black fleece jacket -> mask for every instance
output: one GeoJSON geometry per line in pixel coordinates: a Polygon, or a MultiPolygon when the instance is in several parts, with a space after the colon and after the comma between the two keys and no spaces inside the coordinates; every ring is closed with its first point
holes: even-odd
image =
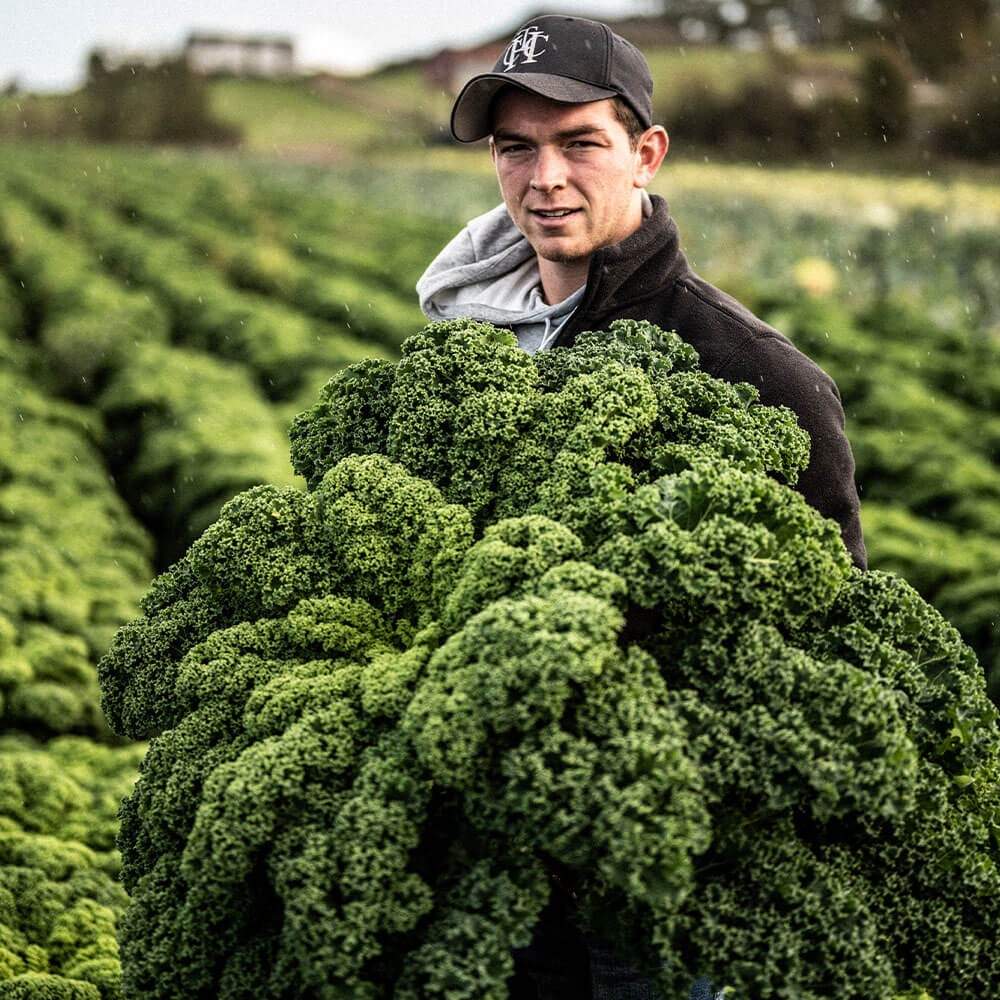
{"type": "Polygon", "coordinates": [[[664,198],[652,196],[653,210],[638,231],[619,244],[600,249],[592,256],[584,300],[561,331],[554,346],[569,346],[583,330],[606,330],[615,319],[645,319],[665,330],[675,332],[697,350],[703,370],[730,383],[745,382],[758,388],[763,405],[784,405],[793,410],[811,439],[810,461],[795,486],[816,510],[839,523],[843,540],[856,566],[866,569],[866,555],[859,515],[859,500],[854,478],[855,462],[845,431],[845,417],[838,390],[832,379],[787,339],[731,297],[695,275],[679,247],[679,235],[664,198]]]}

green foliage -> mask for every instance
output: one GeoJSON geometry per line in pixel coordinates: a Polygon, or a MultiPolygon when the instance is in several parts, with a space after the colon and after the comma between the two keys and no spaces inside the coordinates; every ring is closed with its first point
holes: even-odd
{"type": "Polygon", "coordinates": [[[676,338],[661,341],[671,349],[662,356],[648,346],[651,335],[640,328],[621,326],[619,343],[608,347],[583,340],[569,361],[547,354],[532,362],[517,346],[510,332],[459,323],[439,324],[408,340],[398,366],[375,363],[353,367],[329,382],[314,408],[296,418],[291,429],[293,466],[314,487],[341,454],[345,442],[362,441],[358,450],[381,452],[420,475],[442,485],[447,499],[466,505],[477,518],[495,519],[514,512],[558,513],[577,527],[569,509],[575,494],[589,492],[591,473],[610,458],[648,476],[680,468],[710,433],[717,452],[751,470],[772,469],[792,483],[807,457],[807,439],[788,414],[752,406],[757,397],[753,388],[726,386],[695,370],[695,353],[676,338]],[[538,466],[551,462],[551,479],[538,481],[538,466]],[[661,424],[660,439],[655,438],[657,417],[661,424]],[[610,365],[616,358],[626,374],[610,365]],[[651,386],[652,373],[661,379],[651,386]]]}
{"type": "Polygon", "coordinates": [[[122,923],[123,982],[128,997],[505,997],[513,947],[524,945],[555,884],[572,886],[577,920],[633,958],[673,996],[700,973],[750,996],[885,998],[918,985],[940,995],[992,993],[1000,986],[994,931],[1000,919],[998,856],[1000,741],[978,662],[955,630],[897,576],[853,570],[835,524],[823,520],[789,485],[805,461],[805,438],[788,412],[757,407],[752,389],[710,380],[677,336],[632,322],[532,358],[517,350],[509,333],[476,323],[432,324],[406,342],[398,363],[370,361],[341,371],[292,427],[292,458],[308,490],[261,486],[239,495],[143,599],[143,615],[120,630],[99,669],[108,713],[118,731],[153,738],[122,820],[123,881],[132,901],[122,923]]]}
{"type": "Polygon", "coordinates": [[[355,341],[280,303],[231,289],[219,275],[206,270],[203,252],[197,252],[172,239],[132,230],[105,213],[83,210],[80,217],[105,266],[112,268],[120,280],[153,290],[167,312],[180,341],[191,348],[248,366],[269,398],[285,398],[297,391],[306,377],[322,364],[334,367],[357,358],[363,352],[355,341]]]}
{"type": "MultiPolygon", "coordinates": [[[[101,424],[87,411],[44,394],[27,376],[31,352],[23,338],[23,313],[13,306],[0,310],[0,578],[0,997],[120,999],[117,921],[127,899],[118,880],[117,809],[133,782],[143,747],[111,747],[95,741],[115,742],[101,711],[95,661],[122,620],[136,613],[138,599],[150,576],[150,543],[114,491],[99,451],[101,424]]],[[[0,305],[11,302],[5,284],[0,284],[0,305]]]]}
{"type": "MultiPolygon", "coordinates": [[[[162,560],[172,559],[215,518],[222,503],[241,490],[259,481],[292,482],[287,465],[281,419],[271,409],[250,372],[241,364],[227,364],[215,356],[166,345],[168,318],[151,296],[125,288],[100,271],[93,251],[59,233],[19,201],[11,201],[0,209],[0,236],[6,244],[36,324],[45,373],[55,389],[92,404],[102,419],[91,423],[91,434],[100,437],[108,463],[119,480],[121,492],[157,539],[162,560]]],[[[270,352],[270,370],[277,372],[294,351],[282,337],[281,319],[265,312],[252,322],[247,336],[256,342],[256,356],[243,336],[222,356],[259,363],[263,350],[270,352]]],[[[223,305],[218,330],[241,331],[250,305],[235,314],[223,305]]],[[[293,315],[294,339],[312,341],[308,321],[293,315]]],[[[48,199],[49,212],[58,215],[73,211],[72,205],[48,199]]],[[[33,466],[40,452],[23,448],[25,466],[33,466]]],[[[203,312],[212,307],[191,289],[203,312]]],[[[18,428],[26,444],[32,428],[18,428]]],[[[306,363],[318,366],[321,355],[316,353],[306,363]]],[[[49,447],[44,430],[38,448],[49,447]]],[[[69,477],[58,488],[72,488],[69,477]]],[[[111,620],[118,625],[128,612],[111,620]]],[[[114,589],[105,603],[115,602],[114,589]]]]}
{"type": "MultiPolygon", "coordinates": [[[[42,186],[31,172],[16,173],[19,194],[64,226],[85,232],[104,265],[126,282],[152,289],[168,310],[179,338],[188,345],[251,364],[269,398],[285,399],[301,389],[303,380],[321,365],[328,372],[363,357],[397,350],[403,332],[422,321],[412,290],[436,233],[371,212],[372,219],[359,218],[355,206],[343,205],[316,218],[297,219],[288,199],[277,193],[244,205],[208,177],[193,185],[190,173],[151,179],[146,171],[135,180],[124,168],[108,179],[91,183],[100,193],[96,204],[70,192],[77,180],[56,160],[42,186]],[[370,252],[358,252],[355,241],[371,237],[370,252]],[[388,225],[401,229],[387,240],[388,225]],[[418,253],[406,252],[416,240],[418,253]]],[[[447,230],[436,228],[442,242],[447,230]]]]}
{"type": "Polygon", "coordinates": [[[102,995],[98,987],[92,983],[39,972],[30,972],[0,981],[0,996],[7,1000],[102,1000],[102,995]]]}
{"type": "Polygon", "coordinates": [[[49,225],[18,198],[8,198],[0,208],[0,242],[10,261],[10,272],[24,291],[25,310],[38,326],[38,336],[49,361],[45,373],[56,391],[82,401],[90,401],[112,371],[126,362],[130,351],[140,342],[166,342],[170,325],[162,308],[147,295],[115,283],[102,273],[93,253],[49,225]]]}

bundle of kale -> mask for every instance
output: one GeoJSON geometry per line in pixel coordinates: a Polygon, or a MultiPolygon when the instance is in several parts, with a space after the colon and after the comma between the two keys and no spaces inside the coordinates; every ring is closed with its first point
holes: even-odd
{"type": "Polygon", "coordinates": [[[955,631],[900,578],[854,569],[834,523],[822,519],[792,487],[809,445],[790,412],[757,405],[754,389],[711,379],[676,335],[631,322],[531,358],[505,330],[464,322],[432,325],[406,342],[400,362],[367,361],[339,373],[292,426],[292,460],[308,489],[258,487],[235,498],[182,559],[153,583],[140,619],[122,628],[100,669],[107,713],[122,734],[152,738],[139,783],[123,809],[121,844],[129,903],[122,934],[123,983],[128,997],[506,998],[512,948],[523,946],[551,892],[571,891],[577,924],[627,954],[673,998],[700,974],[750,997],[879,998],[922,987],[939,996],[1000,995],[1000,792],[1000,738],[978,665],[955,631]]]}

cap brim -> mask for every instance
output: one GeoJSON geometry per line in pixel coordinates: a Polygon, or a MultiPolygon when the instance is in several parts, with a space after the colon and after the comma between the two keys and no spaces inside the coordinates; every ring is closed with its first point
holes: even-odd
{"type": "Polygon", "coordinates": [[[498,91],[505,86],[514,86],[561,103],[578,104],[607,99],[618,95],[616,91],[561,76],[537,73],[519,74],[489,73],[474,77],[463,87],[453,107],[451,117],[451,132],[460,142],[474,142],[491,134],[492,128],[490,109],[492,101],[498,91]]]}

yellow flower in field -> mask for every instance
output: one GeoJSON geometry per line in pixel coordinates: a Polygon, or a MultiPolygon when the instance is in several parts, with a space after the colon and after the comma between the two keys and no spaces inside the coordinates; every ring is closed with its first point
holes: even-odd
{"type": "Polygon", "coordinates": [[[887,231],[891,231],[896,225],[898,221],[898,210],[892,205],[884,201],[872,201],[865,205],[861,213],[862,218],[872,227],[887,231]]]}
{"type": "Polygon", "coordinates": [[[796,286],[810,296],[818,298],[830,295],[836,289],[838,282],[838,275],[833,265],[826,259],[815,257],[807,257],[798,261],[794,269],[794,279],[796,286]]]}

